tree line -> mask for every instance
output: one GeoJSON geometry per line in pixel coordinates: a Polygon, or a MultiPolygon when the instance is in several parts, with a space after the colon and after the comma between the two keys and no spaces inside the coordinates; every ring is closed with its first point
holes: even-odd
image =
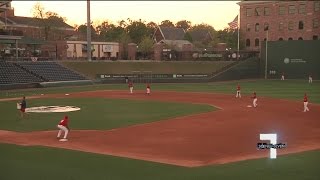
{"type": "MultiPolygon", "coordinates": [[[[90,25],[91,29],[91,35],[93,40],[100,40],[112,42],[117,42],[125,44],[130,43],[135,43],[142,52],[147,51],[152,47],[154,41],[152,40],[153,35],[157,28],[158,24],[152,21],[148,22],[142,19],[136,20],[128,18],[126,20],[122,20],[114,23],[109,20],[105,20],[100,23],[93,23],[92,21],[90,25]]],[[[208,24],[204,23],[192,25],[191,21],[185,20],[181,20],[175,23],[169,20],[164,20],[158,26],[183,28],[186,32],[185,36],[185,40],[188,40],[194,44],[198,48],[202,48],[213,47],[219,43],[226,43],[228,48],[237,49],[237,31],[229,28],[226,28],[222,30],[217,30],[212,26],[208,24]],[[206,42],[195,42],[190,35],[190,32],[198,30],[204,30],[208,32],[212,35],[212,41],[206,42]]],[[[33,8],[33,13],[34,17],[51,20],[58,21],[66,22],[66,18],[60,16],[54,12],[46,11],[40,3],[36,3],[33,8]]],[[[75,30],[83,37],[86,37],[87,31],[87,24],[85,23],[83,24],[74,26],[75,30]]],[[[44,29],[46,37],[49,36],[50,32],[54,27],[54,23],[47,23],[42,25],[44,29]]]]}

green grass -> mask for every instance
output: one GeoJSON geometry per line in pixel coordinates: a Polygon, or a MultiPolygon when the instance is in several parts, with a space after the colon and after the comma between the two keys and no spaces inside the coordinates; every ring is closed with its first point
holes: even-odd
{"type": "Polygon", "coordinates": [[[1,117],[0,124],[0,129],[19,131],[32,131],[56,129],[56,124],[63,118],[64,114],[68,114],[70,119],[70,128],[75,129],[110,129],[145,123],[167,119],[175,117],[211,111],[215,109],[214,107],[207,105],[200,105],[181,103],[173,103],[153,101],[148,101],[117,99],[93,98],[67,98],[63,99],[38,99],[28,100],[28,107],[58,105],[78,106],[82,109],[79,111],[64,113],[30,113],[26,119],[21,119],[19,113],[16,108],[16,101],[4,102],[0,102],[1,117]]]}
{"type": "MultiPolygon", "coordinates": [[[[320,81],[314,81],[313,84],[308,84],[306,80],[288,80],[284,81],[276,80],[258,80],[256,81],[239,81],[242,89],[242,94],[250,94],[254,91],[256,91],[258,96],[265,96],[277,98],[290,99],[294,100],[301,101],[305,92],[307,92],[309,96],[310,102],[315,103],[320,103],[320,81]]],[[[26,95],[26,96],[53,93],[68,93],[84,91],[102,90],[106,89],[113,90],[119,89],[120,90],[128,90],[126,84],[113,84],[111,85],[107,84],[102,85],[96,85],[73,87],[47,88],[27,90],[23,90],[5,91],[0,92],[0,98],[19,97],[26,95]]],[[[195,84],[152,84],[152,90],[168,90],[172,91],[195,92],[215,92],[231,94],[235,93],[235,89],[238,82],[234,80],[234,82],[203,83],[195,84]]],[[[145,84],[136,84],[134,89],[139,89],[141,90],[145,88],[145,84]]]]}
{"type": "Polygon", "coordinates": [[[274,179],[289,180],[318,180],[320,177],[319,167],[320,151],[311,151],[302,153],[280,156],[276,160],[264,159],[242,161],[234,163],[222,165],[216,165],[194,168],[187,168],[124,158],[115,157],[69,150],[41,147],[36,146],[28,147],[4,144],[0,144],[1,161],[0,162],[0,180],[22,180],[29,179],[54,180],[58,179],[69,180],[86,180],[90,179],[99,180],[215,180],[249,180],[253,179],[266,180],[274,179]]]}

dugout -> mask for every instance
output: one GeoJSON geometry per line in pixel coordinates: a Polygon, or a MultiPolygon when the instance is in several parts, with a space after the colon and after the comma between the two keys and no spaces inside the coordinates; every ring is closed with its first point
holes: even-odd
{"type": "Polygon", "coordinates": [[[286,79],[307,79],[310,73],[315,80],[320,78],[320,40],[291,40],[289,41],[267,41],[267,48],[265,41],[261,45],[261,59],[260,63],[261,71],[261,77],[265,77],[266,72],[268,79],[280,79],[283,71],[286,79]],[[267,59],[267,70],[265,73],[265,63],[267,59]],[[267,51],[267,56],[265,55],[267,51]]]}

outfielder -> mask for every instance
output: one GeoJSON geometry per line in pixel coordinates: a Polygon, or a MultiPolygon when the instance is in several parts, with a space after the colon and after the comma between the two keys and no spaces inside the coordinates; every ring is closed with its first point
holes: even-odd
{"type": "Polygon", "coordinates": [[[239,84],[237,85],[236,98],[240,97],[238,98],[241,98],[241,91],[240,93],[241,89],[239,84]]]}
{"type": "Polygon", "coordinates": [[[309,111],[308,104],[308,98],[306,92],[304,95],[304,111],[303,112],[309,111]]]}
{"type": "Polygon", "coordinates": [[[282,73],[281,80],[284,80],[284,73],[282,73]]]}
{"type": "Polygon", "coordinates": [[[257,107],[257,99],[256,92],[254,92],[252,97],[253,99],[253,107],[257,107]]]}
{"type": "Polygon", "coordinates": [[[57,139],[59,139],[61,140],[59,141],[67,141],[67,137],[68,133],[70,130],[68,124],[68,116],[65,116],[64,119],[63,118],[57,126],[59,129],[58,136],[57,134],[57,139]],[[63,139],[61,139],[60,138],[60,136],[62,132],[63,131],[64,131],[64,135],[63,139]]]}
{"type": "Polygon", "coordinates": [[[148,95],[150,95],[151,89],[149,84],[148,82],[146,89],[147,96],[148,95]]]}
{"type": "Polygon", "coordinates": [[[310,73],[309,78],[309,83],[312,83],[312,75],[310,73]]]}
{"type": "Polygon", "coordinates": [[[130,93],[133,93],[133,82],[131,80],[128,85],[129,89],[130,89],[130,93]]]}

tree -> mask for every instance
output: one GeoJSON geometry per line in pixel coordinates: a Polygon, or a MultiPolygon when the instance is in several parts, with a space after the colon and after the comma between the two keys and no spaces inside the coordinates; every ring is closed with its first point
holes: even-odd
{"type": "Polygon", "coordinates": [[[141,42],[139,43],[138,48],[144,56],[145,57],[152,51],[153,43],[153,42],[152,38],[148,37],[149,36],[144,36],[141,42]]]}
{"type": "Polygon", "coordinates": [[[32,12],[33,10],[33,17],[37,18],[37,19],[39,26],[43,28],[45,37],[44,38],[45,40],[49,40],[50,34],[55,33],[54,31],[57,30],[58,25],[65,22],[66,20],[66,18],[59,16],[57,13],[49,11],[46,12],[44,7],[38,2],[33,6],[32,12]]]}
{"type": "Polygon", "coordinates": [[[126,59],[124,60],[128,59],[128,43],[132,42],[131,41],[131,39],[129,35],[125,32],[124,32],[120,35],[119,40],[120,45],[124,46],[123,47],[123,50],[122,59],[126,59]]]}
{"type": "Polygon", "coordinates": [[[140,19],[138,21],[132,20],[129,19],[129,23],[126,27],[126,31],[134,43],[139,44],[142,40],[144,36],[146,36],[150,37],[152,35],[146,25],[145,22],[140,19]]]}
{"type": "Polygon", "coordinates": [[[152,34],[153,35],[156,30],[158,27],[158,26],[155,22],[151,21],[152,22],[147,23],[147,27],[151,35],[152,34]]]}
{"type": "Polygon", "coordinates": [[[168,27],[174,27],[174,24],[169,20],[165,20],[161,22],[161,26],[168,27]]]}
{"type": "MultiPolygon", "coordinates": [[[[83,36],[86,37],[87,35],[87,25],[85,24],[81,24],[83,25],[78,26],[76,30],[78,32],[83,36]]],[[[91,37],[93,38],[97,38],[97,33],[94,27],[92,25],[90,26],[91,28],[91,37]]]]}
{"type": "Polygon", "coordinates": [[[178,21],[175,25],[175,27],[179,28],[183,28],[185,31],[189,30],[192,26],[191,27],[191,22],[186,20],[180,20],[182,21],[178,21]]]}
{"type": "Polygon", "coordinates": [[[193,41],[193,40],[189,32],[186,32],[184,38],[186,40],[187,40],[192,43],[193,41]]]}

